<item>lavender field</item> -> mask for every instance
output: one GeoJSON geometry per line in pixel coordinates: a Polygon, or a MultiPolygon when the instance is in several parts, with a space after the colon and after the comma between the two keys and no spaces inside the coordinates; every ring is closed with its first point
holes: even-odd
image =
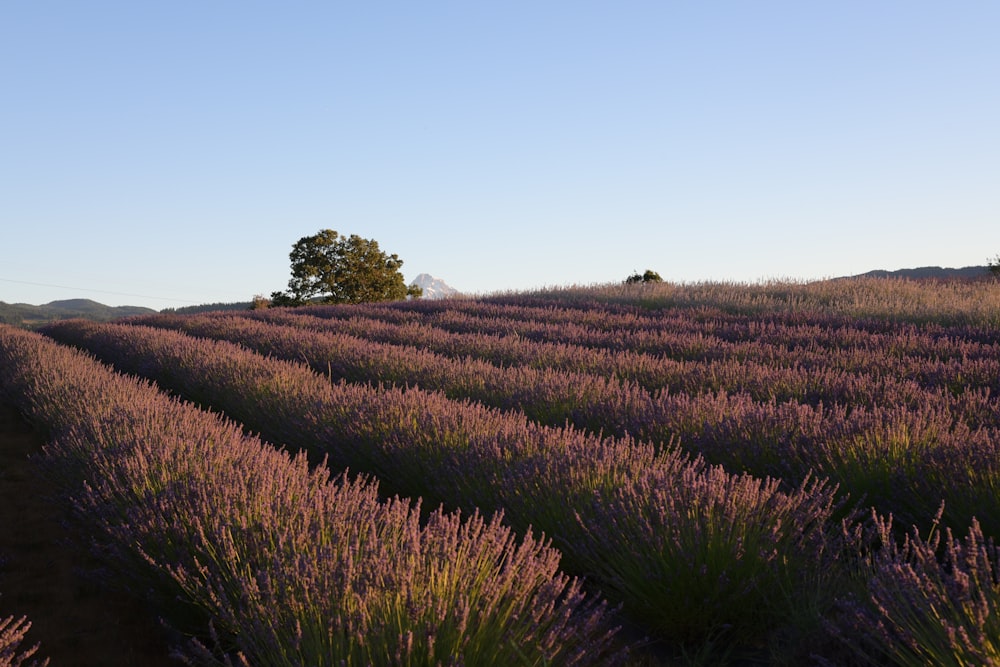
{"type": "MultiPolygon", "coordinates": [[[[84,528],[117,584],[140,592],[178,637],[173,655],[192,664],[305,665],[586,665],[622,664],[851,665],[1000,664],[1000,557],[992,543],[1000,527],[1000,283],[860,279],[809,284],[608,286],[465,299],[139,317],[107,324],[77,320],[54,323],[38,334],[0,327],[0,395],[45,432],[44,468],[53,492],[84,528]]],[[[26,656],[19,610],[0,608],[12,630],[0,627],[0,666],[26,656]]]]}

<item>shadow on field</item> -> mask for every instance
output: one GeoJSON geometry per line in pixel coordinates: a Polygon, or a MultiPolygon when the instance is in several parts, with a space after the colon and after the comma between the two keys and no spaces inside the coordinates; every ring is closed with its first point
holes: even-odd
{"type": "Polygon", "coordinates": [[[25,616],[32,625],[21,649],[41,643],[35,658],[50,658],[52,667],[63,665],[114,667],[141,665],[155,667],[181,664],[167,658],[169,651],[165,632],[153,612],[136,599],[122,592],[110,590],[88,574],[101,566],[87,553],[85,545],[67,538],[72,534],[63,525],[67,512],[53,503],[36,461],[30,459],[40,454],[42,439],[12,406],[0,404],[0,618],[25,616]]]}

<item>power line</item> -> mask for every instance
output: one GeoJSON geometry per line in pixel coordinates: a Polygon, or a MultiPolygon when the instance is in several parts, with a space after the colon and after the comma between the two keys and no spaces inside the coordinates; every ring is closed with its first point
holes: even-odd
{"type": "Polygon", "coordinates": [[[174,301],[195,304],[202,302],[183,299],[121,292],[59,285],[19,280],[0,278],[0,282],[14,283],[19,284],[72,290],[92,293],[96,293],[121,296],[168,301],[174,301]]]}

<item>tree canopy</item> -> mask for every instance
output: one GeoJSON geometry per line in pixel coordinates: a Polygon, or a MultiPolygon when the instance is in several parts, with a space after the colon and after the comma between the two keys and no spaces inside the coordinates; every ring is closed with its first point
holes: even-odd
{"type": "Polygon", "coordinates": [[[331,229],[322,229],[315,235],[304,237],[294,244],[290,255],[292,276],[288,292],[275,292],[271,294],[272,305],[300,305],[311,302],[332,303],[355,303],[400,300],[421,295],[423,290],[415,286],[407,287],[399,270],[403,263],[396,254],[388,255],[380,250],[377,242],[357,235],[345,236],[331,229]]]}
{"type": "Polygon", "coordinates": [[[626,284],[647,283],[653,282],[654,283],[659,283],[664,281],[657,272],[650,270],[646,270],[643,274],[635,273],[627,278],[625,282],[626,284]]]}
{"type": "Polygon", "coordinates": [[[988,268],[991,273],[996,277],[1000,278],[1000,253],[994,258],[988,261],[988,268]]]}

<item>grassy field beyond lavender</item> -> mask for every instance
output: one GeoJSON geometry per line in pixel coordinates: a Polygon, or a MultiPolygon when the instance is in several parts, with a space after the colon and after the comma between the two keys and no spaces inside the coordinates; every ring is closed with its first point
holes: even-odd
{"type": "MultiPolygon", "coordinates": [[[[174,655],[195,664],[314,665],[558,664],[911,665],[1000,664],[1000,559],[994,546],[1000,524],[1000,283],[856,279],[813,283],[642,285],[566,289],[465,299],[135,317],[108,324],[75,320],[51,324],[40,335],[0,327],[0,394],[49,435],[43,461],[52,492],[95,537],[93,547],[117,585],[142,592],[170,628],[193,639],[172,648],[174,655]]],[[[0,608],[14,630],[2,633],[0,663],[22,643],[20,610],[0,608]]]]}

